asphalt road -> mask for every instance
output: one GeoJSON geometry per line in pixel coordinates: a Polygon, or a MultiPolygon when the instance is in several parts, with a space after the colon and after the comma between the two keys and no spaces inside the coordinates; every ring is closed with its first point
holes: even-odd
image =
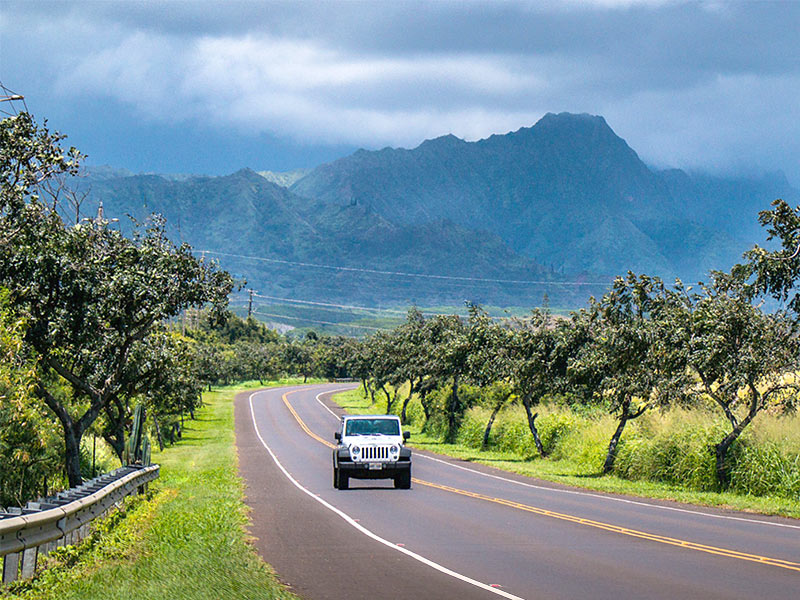
{"type": "Polygon", "coordinates": [[[412,490],[394,490],[391,481],[351,481],[351,490],[339,491],[332,487],[331,449],[340,411],[330,400],[331,391],[344,389],[341,383],[241,393],[236,400],[236,429],[241,473],[247,484],[246,501],[252,508],[252,531],[258,551],[295,592],[306,599],[458,599],[489,598],[560,599],[791,599],[800,598],[800,521],[581,491],[415,450],[412,490]]]}

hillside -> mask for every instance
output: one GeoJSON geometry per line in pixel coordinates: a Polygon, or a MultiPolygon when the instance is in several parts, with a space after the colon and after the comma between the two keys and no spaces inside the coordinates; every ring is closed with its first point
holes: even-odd
{"type": "Polygon", "coordinates": [[[93,178],[88,181],[91,191],[83,212],[91,215],[102,200],[106,218],[130,216],[141,221],[154,211],[167,219],[168,231],[176,242],[188,242],[198,250],[207,250],[235,275],[248,280],[249,286],[267,294],[297,298],[404,305],[412,302],[463,304],[464,300],[505,304],[539,304],[545,292],[558,301],[576,302],[575,291],[544,285],[563,278],[510,249],[496,234],[471,230],[443,218],[421,224],[396,224],[367,206],[351,203],[340,205],[301,198],[246,168],[231,175],[220,177],[195,177],[181,181],[150,175],[93,178]],[[470,281],[452,278],[534,280],[541,283],[526,285],[470,281]],[[329,269],[311,265],[327,265],[345,268],[329,269]],[[426,274],[436,277],[417,277],[410,274],[426,274]]]}
{"type": "Polygon", "coordinates": [[[554,306],[581,306],[590,294],[600,294],[611,277],[629,270],[691,281],[704,278],[710,268],[726,269],[763,235],[755,215],[778,196],[795,203],[800,196],[780,174],[754,179],[725,178],[676,170],[654,171],[598,116],[551,113],[531,127],[470,143],[449,135],[425,142],[414,149],[362,150],[307,173],[257,173],[247,168],[223,177],[136,175],[109,168],[94,170],[86,183],[92,190],[83,212],[91,214],[101,200],[109,218],[130,214],[141,221],[153,211],[165,215],[171,236],[219,259],[223,266],[266,295],[332,302],[404,305],[408,303],[462,305],[465,300],[494,305],[534,306],[547,295],[554,306]]]}
{"type": "Polygon", "coordinates": [[[387,219],[400,223],[417,224],[445,218],[466,227],[485,229],[499,236],[515,251],[566,273],[591,272],[612,275],[631,269],[670,278],[679,275],[688,279],[700,278],[711,268],[728,268],[759,234],[755,215],[777,197],[798,198],[798,194],[780,176],[753,181],[715,178],[676,171],[659,173],[647,167],[625,141],[616,135],[601,116],[564,114],[548,114],[532,127],[470,143],[450,135],[427,141],[413,150],[389,149],[373,152],[363,151],[319,167],[290,187],[297,194],[336,205],[352,203],[372,208],[387,219]]]}

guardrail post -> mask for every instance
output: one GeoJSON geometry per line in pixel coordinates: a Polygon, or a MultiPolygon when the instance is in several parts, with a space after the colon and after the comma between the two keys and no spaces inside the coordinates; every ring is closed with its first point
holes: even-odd
{"type": "Polygon", "coordinates": [[[27,579],[33,576],[36,568],[38,553],[38,547],[33,547],[25,550],[22,554],[22,562],[21,575],[22,579],[27,579]]]}
{"type": "Polygon", "coordinates": [[[9,554],[4,557],[3,566],[3,575],[2,579],[3,583],[10,583],[16,580],[18,576],[20,553],[15,553],[13,554],[9,554]]]}

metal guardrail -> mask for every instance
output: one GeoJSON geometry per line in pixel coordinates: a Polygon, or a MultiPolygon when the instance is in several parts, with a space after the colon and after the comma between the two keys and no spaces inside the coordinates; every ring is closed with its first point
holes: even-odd
{"type": "Polygon", "coordinates": [[[145,467],[127,466],[88,481],[81,485],[36,502],[30,502],[23,508],[0,508],[0,557],[3,563],[2,583],[10,583],[19,578],[29,578],[34,574],[39,554],[45,555],[57,547],[76,543],[86,536],[91,521],[106,514],[112,507],[128,495],[138,493],[146,484],[159,476],[159,464],[145,467]]]}

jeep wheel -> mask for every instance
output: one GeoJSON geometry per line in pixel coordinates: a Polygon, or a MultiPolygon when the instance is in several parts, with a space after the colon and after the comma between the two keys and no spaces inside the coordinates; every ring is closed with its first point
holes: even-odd
{"type": "Polygon", "coordinates": [[[339,478],[339,469],[335,467],[333,469],[333,487],[338,490],[339,478]]]}
{"type": "Polygon", "coordinates": [[[399,473],[394,476],[394,487],[397,489],[410,489],[411,485],[411,474],[410,470],[400,473],[399,473]]]}
{"type": "Polygon", "coordinates": [[[339,469],[338,468],[335,472],[336,479],[333,486],[340,490],[345,490],[349,489],[349,475],[339,469]]]}

